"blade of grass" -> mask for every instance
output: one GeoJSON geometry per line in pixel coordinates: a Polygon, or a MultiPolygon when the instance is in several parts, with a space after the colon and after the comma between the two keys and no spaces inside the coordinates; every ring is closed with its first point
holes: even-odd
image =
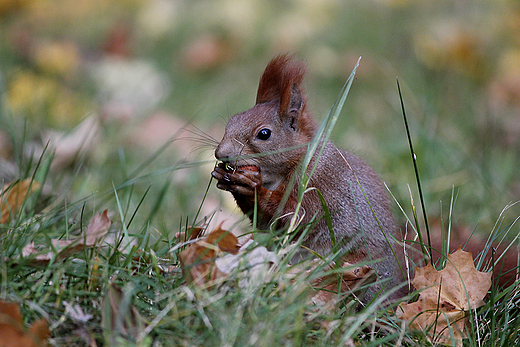
{"type": "Polygon", "coordinates": [[[151,188],[151,184],[150,187],[149,185],[139,201],[134,211],[134,212],[130,218],[127,225],[130,226],[132,222],[137,214],[138,211],[142,205],[145,199],[151,188]]]}
{"type": "MultiPolygon", "coordinates": [[[[123,209],[121,205],[117,190],[114,184],[113,185],[113,189],[116,201],[122,224],[123,238],[126,242],[125,248],[125,252],[123,253],[129,253],[130,247],[131,247],[130,238],[128,231],[127,226],[125,222],[123,209]]],[[[115,249],[117,250],[118,249],[121,242],[119,242],[119,243],[115,249]]]]}
{"type": "MultiPolygon", "coordinates": [[[[431,250],[431,242],[429,225],[424,201],[424,197],[417,165],[417,158],[414,150],[407,118],[404,103],[400,86],[398,78],[397,81],[397,85],[401,106],[404,122],[413,163],[414,169],[419,195],[426,231],[428,239],[428,245],[431,250]]],[[[416,229],[417,229],[423,251],[423,255],[425,256],[425,260],[427,263],[426,251],[425,251],[420,230],[419,225],[416,225],[416,229]]],[[[430,261],[433,265],[433,259],[430,251],[430,261]]]]}
{"type": "Polygon", "coordinates": [[[321,192],[317,189],[316,190],[316,191],[320,199],[324,213],[324,216],[326,220],[329,231],[330,236],[332,245],[334,250],[336,245],[336,241],[332,223],[330,211],[329,210],[325,200],[321,192]]]}
{"type": "Polygon", "coordinates": [[[158,195],[155,200],[154,204],[147,218],[148,221],[152,221],[155,216],[159,210],[164,200],[169,189],[171,184],[171,179],[169,174],[160,190],[158,195]]]}

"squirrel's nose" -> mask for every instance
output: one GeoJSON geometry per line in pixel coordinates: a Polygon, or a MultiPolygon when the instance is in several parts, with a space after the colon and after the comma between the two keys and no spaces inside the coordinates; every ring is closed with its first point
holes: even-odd
{"type": "Polygon", "coordinates": [[[216,149],[215,152],[215,156],[217,160],[223,160],[229,157],[225,152],[225,151],[223,148],[222,144],[219,144],[216,149]]]}
{"type": "Polygon", "coordinates": [[[231,140],[225,135],[224,137],[215,150],[215,156],[217,160],[228,161],[226,160],[231,160],[235,158],[241,154],[240,152],[240,148],[237,148],[235,141],[231,140]]]}

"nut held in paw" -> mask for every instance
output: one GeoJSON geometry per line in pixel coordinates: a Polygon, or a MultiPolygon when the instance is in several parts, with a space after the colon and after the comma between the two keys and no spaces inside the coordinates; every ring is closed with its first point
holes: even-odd
{"type": "Polygon", "coordinates": [[[251,165],[243,165],[245,166],[241,166],[237,167],[237,170],[248,171],[259,171],[259,168],[257,166],[251,165]]]}

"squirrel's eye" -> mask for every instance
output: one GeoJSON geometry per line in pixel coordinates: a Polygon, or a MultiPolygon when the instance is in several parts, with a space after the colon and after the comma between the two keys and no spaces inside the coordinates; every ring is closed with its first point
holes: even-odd
{"type": "Polygon", "coordinates": [[[263,140],[268,140],[271,136],[271,131],[270,129],[264,128],[265,129],[261,129],[256,136],[258,139],[263,140]]]}

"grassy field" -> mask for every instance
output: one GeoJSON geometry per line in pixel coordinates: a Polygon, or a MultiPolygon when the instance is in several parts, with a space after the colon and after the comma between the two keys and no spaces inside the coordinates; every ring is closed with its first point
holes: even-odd
{"type": "MultiPolygon", "coordinates": [[[[23,204],[22,211],[0,226],[0,300],[20,303],[25,324],[45,317],[51,330],[51,345],[227,346],[302,345],[331,346],[428,345],[424,335],[407,330],[391,311],[379,309],[377,302],[357,310],[355,301],[341,297],[335,309],[324,310],[309,303],[309,277],[290,275],[283,262],[258,285],[240,286],[237,272],[226,285],[205,290],[185,284],[179,265],[179,252],[188,245],[177,233],[209,221],[212,228],[222,221],[235,232],[250,231],[229,196],[217,190],[209,177],[215,161],[213,153],[229,117],[252,106],[259,77],[268,61],[278,53],[292,52],[308,63],[307,93],[316,118],[323,122],[360,55],[361,61],[347,101],[332,133],[333,142],[364,157],[383,178],[396,200],[395,215],[401,226],[412,216],[412,203],[420,211],[413,167],[404,128],[395,77],[401,83],[423,188],[426,209],[435,234],[444,229],[485,240],[491,232],[507,244],[520,234],[518,223],[520,188],[520,8],[516,1],[319,1],[180,1],[23,0],[0,2],[0,186],[26,178],[41,185],[23,204]],[[58,257],[51,240],[68,240],[87,228],[90,219],[107,208],[112,225],[101,247],[86,247],[67,257],[58,257]],[[32,241],[41,252],[54,251],[50,260],[36,265],[33,257],[23,257],[22,250],[32,241]]],[[[493,285],[483,307],[471,312],[471,330],[464,346],[515,346],[519,340],[518,291],[516,284],[504,289],[493,285]]],[[[258,233],[257,241],[277,253],[276,238],[258,233]]],[[[320,277],[327,271],[321,270],[311,276],[320,277]]]]}

